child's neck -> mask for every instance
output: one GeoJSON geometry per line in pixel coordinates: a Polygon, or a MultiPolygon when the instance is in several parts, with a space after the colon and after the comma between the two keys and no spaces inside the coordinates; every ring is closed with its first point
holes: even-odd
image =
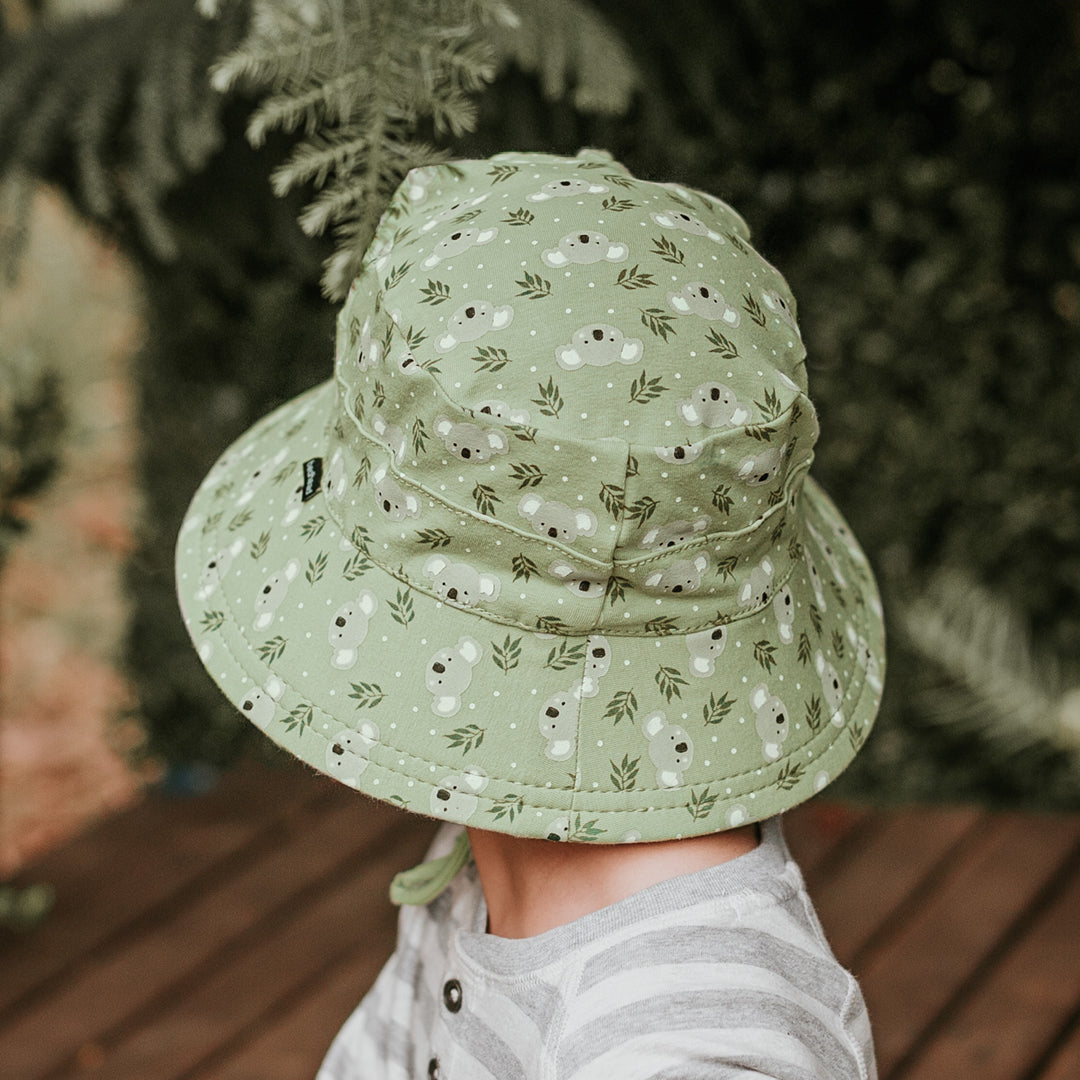
{"type": "Polygon", "coordinates": [[[758,843],[757,826],[753,825],[711,835],[651,843],[595,845],[522,838],[471,828],[467,832],[488,908],[488,932],[508,939],[530,937],[566,924],[625,898],[653,884],[728,861],[753,849],[758,843]]]}

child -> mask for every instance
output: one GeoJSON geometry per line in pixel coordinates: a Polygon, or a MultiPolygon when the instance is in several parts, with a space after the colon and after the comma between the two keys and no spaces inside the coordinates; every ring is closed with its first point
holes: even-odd
{"type": "Polygon", "coordinates": [[[403,907],[397,951],[330,1049],[319,1080],[705,1077],[874,1078],[869,1024],[856,982],[833,959],[780,833],[779,814],[826,786],[860,747],[879,705],[883,656],[882,614],[869,566],[839,514],[808,474],[818,430],[792,298],[782,277],[750,247],[747,225],[724,203],[700,192],[639,180],[599,151],[574,158],[522,153],[413,171],[393,198],[339,319],[335,377],[266,417],[219,461],[195,498],[178,545],[178,583],[188,625],[209,672],[256,725],[300,758],[364,793],[446,821],[425,864],[399,876],[392,891],[403,907]]]}

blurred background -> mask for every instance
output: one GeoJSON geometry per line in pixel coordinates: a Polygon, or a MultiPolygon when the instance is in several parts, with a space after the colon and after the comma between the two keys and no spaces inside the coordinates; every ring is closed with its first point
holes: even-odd
{"type": "Polygon", "coordinates": [[[986,805],[1077,809],[1080,796],[1080,6],[1065,0],[887,0],[868,6],[829,0],[369,0],[0,0],[0,664],[0,879],[98,814],[136,799],[146,784],[199,792],[245,754],[275,754],[210,683],[187,640],[172,593],[172,540],[191,493],[226,444],[273,406],[332,373],[334,311],[390,193],[410,166],[513,149],[574,153],[583,145],[605,147],[639,175],[697,186],[729,200],[750,223],[758,249],[785,273],[798,300],[813,395],[823,422],[815,470],[860,537],[881,579],[891,637],[886,696],[878,726],[835,793],[880,802],[975,802],[986,805]]]}

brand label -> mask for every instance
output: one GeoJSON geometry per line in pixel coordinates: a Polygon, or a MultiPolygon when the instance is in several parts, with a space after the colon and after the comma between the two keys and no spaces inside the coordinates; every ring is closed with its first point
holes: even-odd
{"type": "Polygon", "coordinates": [[[323,460],[320,456],[304,462],[303,467],[303,479],[302,502],[306,503],[320,491],[321,485],[323,460]]]}

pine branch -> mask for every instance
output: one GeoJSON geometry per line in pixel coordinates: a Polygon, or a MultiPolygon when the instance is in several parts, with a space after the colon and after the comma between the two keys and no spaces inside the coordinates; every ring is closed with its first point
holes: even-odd
{"type": "Polygon", "coordinates": [[[615,115],[628,111],[637,82],[637,71],[629,49],[612,27],[594,10],[576,0],[514,0],[514,11],[520,21],[516,28],[492,27],[489,36],[500,62],[500,68],[516,63],[525,73],[538,75],[544,96],[553,101],[571,97],[574,106],[582,112],[615,115]]]}
{"type": "Polygon", "coordinates": [[[1005,600],[956,573],[941,572],[922,596],[902,609],[902,622],[911,643],[946,676],[946,683],[930,700],[926,718],[942,726],[960,726],[1011,751],[1042,743],[1080,753],[1080,682],[1074,672],[1068,689],[1056,658],[1037,654],[1022,615],[1005,600]]]}
{"type": "MultiPolygon", "coordinates": [[[[254,0],[250,32],[237,49],[214,65],[213,83],[220,91],[240,86],[264,97],[249,121],[248,139],[258,146],[271,130],[304,131],[305,138],[273,177],[274,190],[280,196],[309,183],[316,193],[301,215],[301,227],[312,236],[334,227],[338,249],[325,266],[323,289],[332,298],[342,298],[359,269],[376,224],[403,177],[412,168],[444,161],[447,152],[411,139],[418,127],[428,123],[436,135],[456,139],[473,130],[477,122],[476,94],[512,59],[532,71],[545,64],[545,87],[556,97],[573,91],[577,107],[608,112],[626,109],[634,75],[627,54],[604,21],[575,0],[557,0],[552,4],[518,0],[513,9],[503,0],[370,0],[364,4],[336,0],[254,0]]],[[[216,9],[218,0],[202,0],[216,9]]]]}
{"type": "Polygon", "coordinates": [[[91,218],[113,225],[120,218],[134,223],[143,242],[159,259],[171,258],[176,248],[160,208],[168,194],[193,173],[200,171],[223,139],[220,118],[223,101],[208,86],[206,72],[213,57],[231,48],[243,33],[247,18],[246,4],[230,5],[220,19],[211,23],[200,17],[190,0],[157,0],[152,4],[131,5],[110,14],[39,29],[8,45],[0,71],[0,176],[22,171],[38,179],[62,180],[91,218]]]}

